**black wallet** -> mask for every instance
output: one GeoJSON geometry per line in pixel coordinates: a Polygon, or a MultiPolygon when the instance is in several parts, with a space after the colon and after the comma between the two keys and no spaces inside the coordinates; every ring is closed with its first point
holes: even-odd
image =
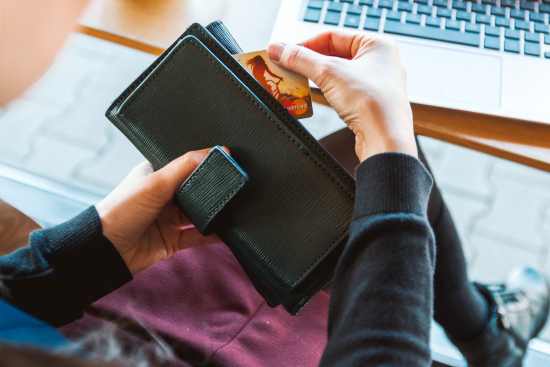
{"type": "Polygon", "coordinates": [[[175,197],[177,204],[202,233],[216,233],[230,248],[259,292],[271,306],[283,305],[293,315],[330,280],[347,236],[354,200],[354,180],[318,143],[231,55],[210,32],[198,24],[194,24],[181,36],[116,99],[105,114],[157,169],[190,150],[215,147],[204,161],[182,185],[175,197]],[[220,148],[222,144],[230,149],[230,155],[220,148]]]}

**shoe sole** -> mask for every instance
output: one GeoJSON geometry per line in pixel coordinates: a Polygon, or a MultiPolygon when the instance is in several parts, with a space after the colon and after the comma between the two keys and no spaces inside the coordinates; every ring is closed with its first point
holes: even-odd
{"type": "Polygon", "coordinates": [[[535,330],[531,339],[536,338],[544,328],[549,318],[550,310],[550,285],[548,281],[545,276],[545,282],[547,290],[549,296],[546,299],[544,310],[545,310],[545,315],[535,330]]]}

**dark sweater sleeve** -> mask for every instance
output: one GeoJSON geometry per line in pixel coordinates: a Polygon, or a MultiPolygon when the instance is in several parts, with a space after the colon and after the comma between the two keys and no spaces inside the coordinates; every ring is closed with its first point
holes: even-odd
{"type": "Polygon", "coordinates": [[[418,160],[410,156],[396,153],[386,153],[369,158],[358,167],[356,201],[349,239],[338,264],[332,289],[329,316],[329,340],[320,366],[388,366],[429,367],[431,362],[429,341],[433,299],[434,243],[433,233],[427,219],[427,204],[432,185],[432,179],[428,172],[418,160]]]}
{"type": "Polygon", "coordinates": [[[81,316],[85,307],[129,281],[132,277],[123,260],[109,240],[103,236],[100,220],[95,207],[91,207],[72,219],[54,227],[32,233],[28,245],[0,258],[0,296],[12,304],[40,319],[57,326],[73,321],[81,316]]]}

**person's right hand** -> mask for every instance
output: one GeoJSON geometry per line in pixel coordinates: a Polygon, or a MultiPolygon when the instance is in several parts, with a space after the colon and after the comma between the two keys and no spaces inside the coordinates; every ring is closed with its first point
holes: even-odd
{"type": "Polygon", "coordinates": [[[356,135],[355,151],[361,162],[373,155],[386,152],[400,152],[417,157],[417,148],[414,136],[412,113],[406,90],[406,75],[400,60],[397,47],[387,39],[376,38],[365,34],[354,35],[335,32],[327,32],[305,42],[301,45],[271,44],[268,49],[270,57],[276,63],[311,79],[323,92],[328,102],[356,135]]]}

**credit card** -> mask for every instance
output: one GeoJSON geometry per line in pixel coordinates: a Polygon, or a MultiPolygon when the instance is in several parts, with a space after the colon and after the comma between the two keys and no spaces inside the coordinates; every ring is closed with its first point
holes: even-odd
{"type": "Polygon", "coordinates": [[[267,53],[264,49],[263,51],[250,52],[233,55],[245,69],[269,92],[296,118],[300,119],[310,117],[313,115],[311,92],[308,80],[304,77],[291,71],[285,69],[272,62],[267,53]]]}

